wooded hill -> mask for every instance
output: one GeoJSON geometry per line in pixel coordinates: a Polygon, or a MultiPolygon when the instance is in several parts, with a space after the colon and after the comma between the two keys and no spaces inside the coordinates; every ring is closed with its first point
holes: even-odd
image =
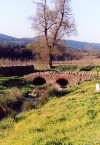
{"type": "MultiPolygon", "coordinates": [[[[40,39],[44,36],[39,36],[32,38],[19,38],[21,39],[13,37],[2,34],[0,34],[0,58],[4,58],[19,59],[19,58],[22,59],[34,59],[34,56],[31,51],[26,49],[27,44],[31,43],[38,40],[39,39],[40,39]]],[[[86,48],[86,46],[92,46],[93,48],[98,49],[100,48],[100,44],[98,43],[93,43],[83,42],[71,40],[64,40],[64,43],[67,47],[66,51],[64,52],[62,56],[59,56],[55,58],[58,60],[65,60],[80,59],[82,56],[80,52],[85,50],[86,48]]]]}

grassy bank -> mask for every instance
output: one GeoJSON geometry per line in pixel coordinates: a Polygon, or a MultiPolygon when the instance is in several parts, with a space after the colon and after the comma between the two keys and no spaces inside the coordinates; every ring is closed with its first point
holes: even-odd
{"type": "Polygon", "coordinates": [[[25,101],[25,98],[28,93],[31,92],[34,87],[32,83],[28,81],[18,77],[14,76],[10,77],[0,77],[0,120],[3,119],[3,118],[13,114],[15,117],[15,115],[21,107],[25,101]]]}
{"type": "Polygon", "coordinates": [[[8,118],[0,122],[0,145],[100,145],[100,93],[95,91],[95,81],[90,81],[92,82],[86,82],[80,85],[81,86],[76,86],[67,89],[70,93],[63,97],[59,98],[55,97],[45,104],[42,108],[34,110],[17,115],[16,120],[14,120],[10,118],[8,118]]]}

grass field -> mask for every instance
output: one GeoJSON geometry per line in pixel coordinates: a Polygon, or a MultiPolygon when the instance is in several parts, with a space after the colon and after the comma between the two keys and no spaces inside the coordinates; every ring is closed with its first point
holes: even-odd
{"type": "Polygon", "coordinates": [[[66,89],[69,93],[63,97],[59,98],[55,97],[53,98],[49,101],[41,108],[27,112],[17,115],[16,120],[14,120],[10,118],[8,118],[0,122],[0,145],[100,145],[100,92],[96,92],[95,87],[96,81],[92,81],[88,82],[85,82],[82,84],[78,86],[73,86],[72,88],[68,88],[66,89]]]}
{"type": "Polygon", "coordinates": [[[8,90],[15,87],[20,89],[24,94],[28,92],[32,92],[31,91],[34,87],[31,82],[28,81],[23,79],[24,78],[16,77],[18,76],[14,76],[10,77],[0,77],[0,94],[6,93],[8,90]]]}
{"type": "MultiPolygon", "coordinates": [[[[97,68],[99,73],[98,73],[100,76],[99,72],[100,74],[100,58],[93,58],[93,60],[91,60],[91,58],[86,56],[86,57],[83,58],[79,60],[63,61],[53,61],[53,63],[54,69],[52,70],[65,71],[78,71],[82,68],[89,66],[96,66],[99,68],[97,68]]],[[[48,69],[47,66],[48,65],[42,64],[39,63],[39,64],[32,60],[28,60],[24,61],[18,60],[2,59],[0,59],[0,67],[11,66],[25,66],[34,65],[35,69],[38,70],[38,69],[41,70],[46,70],[48,69]]],[[[81,73],[92,74],[96,75],[97,73],[95,68],[91,71],[84,71],[81,73]]]]}

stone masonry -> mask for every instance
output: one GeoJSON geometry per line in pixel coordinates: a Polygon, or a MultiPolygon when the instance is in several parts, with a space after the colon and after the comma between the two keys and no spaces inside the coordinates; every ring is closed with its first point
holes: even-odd
{"type": "Polygon", "coordinates": [[[28,75],[25,75],[24,78],[31,81],[35,81],[33,80],[39,77],[43,78],[46,82],[48,84],[53,84],[57,82],[57,80],[62,79],[64,79],[68,81],[69,83],[69,85],[76,85],[84,81],[88,81],[93,79],[94,77],[95,76],[91,75],[82,74],[78,72],[63,72],[51,71],[47,72],[49,71],[45,72],[38,72],[32,73],[28,75]]]}

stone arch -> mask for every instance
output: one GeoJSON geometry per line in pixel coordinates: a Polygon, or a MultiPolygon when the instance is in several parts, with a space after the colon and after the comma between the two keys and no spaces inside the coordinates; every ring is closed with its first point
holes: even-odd
{"type": "Polygon", "coordinates": [[[66,88],[69,83],[68,80],[67,80],[63,78],[59,78],[59,80],[58,78],[56,82],[60,87],[65,88],[66,88]]]}
{"type": "Polygon", "coordinates": [[[36,85],[42,85],[46,84],[46,80],[42,77],[37,77],[33,80],[33,84],[36,85]]]}

